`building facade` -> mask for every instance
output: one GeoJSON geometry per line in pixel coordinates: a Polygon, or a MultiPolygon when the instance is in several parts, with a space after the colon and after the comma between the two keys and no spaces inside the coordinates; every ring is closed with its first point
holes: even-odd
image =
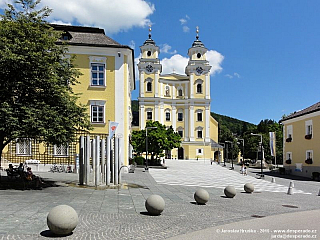
{"type": "Polygon", "coordinates": [[[151,39],[151,29],[149,29],[149,37],[140,48],[142,53],[138,65],[140,85],[139,99],[139,129],[144,129],[148,120],[157,121],[167,126],[172,126],[174,130],[180,134],[182,139],[181,147],[165,153],[165,158],[182,159],[214,159],[218,160],[220,152],[223,148],[218,143],[218,122],[210,115],[210,71],[211,67],[206,58],[207,49],[199,39],[198,30],[196,39],[188,51],[189,61],[185,69],[185,75],[173,73],[169,74],[161,74],[162,68],[159,58],[160,51],[154,40],[151,39]]]}
{"type": "MultiPolygon", "coordinates": [[[[134,68],[134,54],[132,49],[128,46],[122,45],[105,35],[104,30],[97,28],[72,26],[58,25],[52,25],[53,28],[63,32],[62,38],[56,44],[66,43],[68,48],[67,57],[75,56],[74,66],[82,73],[78,80],[80,83],[72,87],[75,93],[80,93],[79,103],[86,105],[87,107],[93,129],[90,133],[83,133],[81,134],[99,135],[105,138],[109,133],[109,121],[113,121],[119,123],[115,135],[120,138],[120,145],[121,151],[120,160],[122,164],[127,165],[129,156],[128,155],[129,137],[131,133],[131,123],[132,119],[131,108],[131,91],[135,89],[134,68]]],[[[3,158],[11,162],[23,162],[30,159],[38,160],[42,163],[47,164],[54,163],[67,164],[74,164],[77,155],[79,151],[76,143],[58,146],[50,146],[45,143],[39,143],[35,140],[29,139],[19,139],[7,146],[4,150],[3,158]]]]}
{"type": "Polygon", "coordinates": [[[292,174],[312,178],[319,179],[320,167],[320,102],[300,111],[293,113],[281,120],[283,127],[284,141],[283,146],[283,154],[284,158],[283,160],[286,171],[292,174]]]}

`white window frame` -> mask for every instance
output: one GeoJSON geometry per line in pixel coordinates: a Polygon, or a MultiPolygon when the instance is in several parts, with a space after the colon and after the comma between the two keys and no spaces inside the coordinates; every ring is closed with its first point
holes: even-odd
{"type": "Polygon", "coordinates": [[[184,136],[184,132],[182,127],[179,127],[177,130],[178,134],[181,136],[182,139],[184,136]],[[180,132],[182,132],[182,136],[178,133],[180,132]]]}
{"type": "Polygon", "coordinates": [[[153,120],[153,110],[151,108],[147,108],[149,109],[146,109],[146,120],[153,120]],[[151,119],[148,118],[148,113],[151,113],[151,119]]]}
{"type": "Polygon", "coordinates": [[[203,110],[199,109],[197,110],[196,111],[196,116],[197,122],[203,122],[203,110]],[[201,115],[201,119],[200,121],[198,117],[200,113],[201,115]]]}
{"type": "Polygon", "coordinates": [[[165,113],[166,122],[167,121],[171,121],[171,116],[170,111],[167,110],[165,113]],[[169,118],[166,117],[169,116],[169,118]]]}
{"type": "Polygon", "coordinates": [[[286,152],[286,159],[284,160],[292,160],[292,152],[286,152]]]}
{"type": "Polygon", "coordinates": [[[198,79],[195,81],[196,89],[196,94],[202,94],[203,92],[203,80],[202,79],[198,79]],[[198,92],[198,84],[202,85],[201,86],[201,92],[198,92]]]}
{"type": "Polygon", "coordinates": [[[293,126],[292,125],[288,125],[287,127],[286,138],[290,138],[290,136],[293,141],[293,126]]]}
{"type": "MultiPolygon", "coordinates": [[[[106,68],[107,70],[106,59],[107,59],[106,57],[90,56],[89,59],[90,59],[90,63],[89,67],[90,71],[90,87],[106,87],[106,80],[107,82],[106,75],[106,68]],[[99,76],[98,79],[98,84],[93,84],[93,79],[92,75],[93,73],[92,66],[94,65],[103,65],[104,68],[103,71],[104,76],[103,83],[101,86],[99,83],[99,76]]],[[[100,72],[101,71],[98,71],[98,76],[100,72]]]]}
{"type": "Polygon", "coordinates": [[[310,158],[311,159],[313,160],[313,150],[307,150],[306,153],[306,160],[310,158]],[[309,157],[310,156],[312,157],[309,157]]]}
{"type": "Polygon", "coordinates": [[[105,112],[106,114],[105,107],[106,101],[100,100],[90,100],[90,122],[93,124],[105,124],[105,112]],[[93,121],[93,107],[97,107],[102,108],[103,113],[102,114],[103,118],[102,121],[99,121],[99,111],[98,109],[97,121],[93,121]]]}
{"type": "Polygon", "coordinates": [[[25,138],[20,138],[22,139],[17,139],[16,142],[16,155],[24,156],[28,156],[32,155],[32,143],[31,139],[25,138]],[[22,149],[21,146],[22,141],[26,146],[25,142],[29,141],[27,142],[29,142],[29,147],[25,146],[23,146],[23,147],[22,149]],[[21,149],[23,150],[23,152],[20,152],[21,149]]]}
{"type": "Polygon", "coordinates": [[[184,118],[183,109],[178,109],[177,114],[177,121],[179,122],[183,121],[184,118]],[[179,120],[179,114],[183,115],[182,116],[182,118],[183,119],[179,120]]]}
{"type": "Polygon", "coordinates": [[[305,135],[310,135],[311,133],[313,139],[313,125],[312,120],[307,120],[309,121],[305,121],[305,135]]]}
{"type": "Polygon", "coordinates": [[[203,139],[204,135],[203,137],[203,128],[202,127],[198,127],[196,130],[197,134],[197,139],[203,139]],[[199,137],[199,132],[201,132],[201,137],[199,137]]]}
{"type": "Polygon", "coordinates": [[[183,89],[180,85],[177,89],[177,96],[179,97],[183,97],[184,96],[183,89]],[[181,94],[180,96],[180,92],[181,90],[181,94]]]}
{"type": "Polygon", "coordinates": [[[69,156],[69,145],[67,144],[63,144],[59,145],[54,145],[53,151],[53,155],[56,156],[61,157],[65,157],[69,156]]]}
{"type": "Polygon", "coordinates": [[[152,84],[153,80],[152,78],[147,78],[146,81],[146,92],[153,92],[153,88],[152,84]],[[150,82],[151,86],[151,90],[149,91],[148,89],[148,85],[150,82]]]}
{"type": "Polygon", "coordinates": [[[200,149],[196,149],[196,154],[197,156],[200,155],[202,156],[204,152],[204,149],[202,148],[198,148],[200,149]]]}

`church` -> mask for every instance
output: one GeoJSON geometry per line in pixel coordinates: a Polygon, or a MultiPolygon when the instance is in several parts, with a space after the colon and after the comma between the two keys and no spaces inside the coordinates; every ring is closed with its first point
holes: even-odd
{"type": "Polygon", "coordinates": [[[170,159],[180,159],[182,160],[195,159],[199,160],[210,159],[220,162],[223,158],[222,153],[223,147],[218,144],[218,122],[210,115],[210,71],[211,67],[206,58],[207,49],[199,39],[199,32],[198,27],[196,38],[188,52],[189,60],[185,70],[185,75],[173,73],[169,74],[161,74],[162,70],[162,66],[159,58],[160,50],[151,36],[151,26],[149,29],[149,37],[140,48],[141,52],[141,57],[138,64],[140,86],[139,97],[139,130],[145,129],[146,121],[157,121],[166,126],[172,126],[174,130],[180,134],[182,140],[180,148],[169,151],[165,153],[165,158],[170,159]]]}

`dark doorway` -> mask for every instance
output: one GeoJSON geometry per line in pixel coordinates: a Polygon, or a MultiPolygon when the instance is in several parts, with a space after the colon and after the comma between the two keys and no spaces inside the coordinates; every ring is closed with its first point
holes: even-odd
{"type": "Polygon", "coordinates": [[[179,149],[178,147],[178,159],[184,159],[184,150],[181,146],[179,149]]]}

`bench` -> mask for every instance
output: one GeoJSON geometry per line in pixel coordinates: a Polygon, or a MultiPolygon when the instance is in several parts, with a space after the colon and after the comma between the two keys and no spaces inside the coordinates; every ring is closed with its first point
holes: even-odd
{"type": "Polygon", "coordinates": [[[11,179],[14,177],[15,178],[19,178],[20,176],[20,175],[17,169],[9,170],[11,169],[7,169],[5,170],[7,173],[8,178],[12,178],[11,179]]]}

